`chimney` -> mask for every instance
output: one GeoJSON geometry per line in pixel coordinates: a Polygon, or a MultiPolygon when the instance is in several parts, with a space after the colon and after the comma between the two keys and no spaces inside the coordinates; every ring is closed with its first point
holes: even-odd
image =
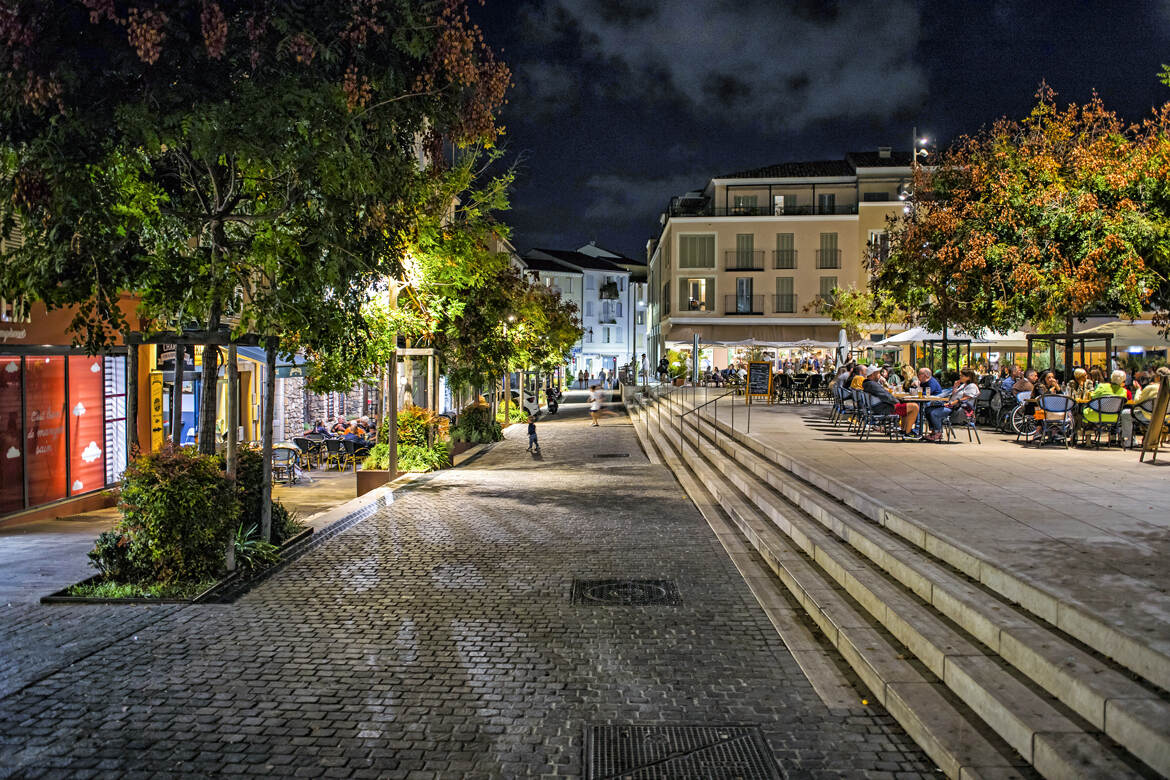
{"type": "Polygon", "coordinates": [[[878,154],[879,158],[884,159],[890,159],[891,157],[892,147],[888,146],[879,146],[878,149],[878,154]]]}

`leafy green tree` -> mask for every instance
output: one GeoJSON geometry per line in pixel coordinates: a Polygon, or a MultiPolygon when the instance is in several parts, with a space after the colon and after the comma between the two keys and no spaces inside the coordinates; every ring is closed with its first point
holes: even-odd
{"type": "Polygon", "coordinates": [[[815,311],[838,322],[846,332],[846,336],[850,343],[851,349],[856,350],[863,337],[863,328],[868,325],[881,324],[887,336],[889,324],[905,319],[902,312],[889,296],[884,293],[858,289],[853,286],[846,288],[834,288],[828,297],[818,295],[804,307],[805,311],[815,311]]]}

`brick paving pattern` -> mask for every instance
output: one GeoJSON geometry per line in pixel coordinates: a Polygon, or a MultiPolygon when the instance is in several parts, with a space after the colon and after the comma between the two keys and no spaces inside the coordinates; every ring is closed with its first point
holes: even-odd
{"type": "Polygon", "coordinates": [[[542,459],[527,455],[523,431],[463,467],[426,478],[389,506],[313,550],[232,604],[182,607],[51,607],[16,605],[0,610],[0,654],[7,666],[0,691],[0,777],[108,777],[239,774],[303,777],[580,777],[585,730],[592,723],[759,725],[785,777],[934,775],[933,767],[886,713],[876,708],[832,713],[819,701],[709,528],[665,468],[648,464],[626,419],[610,417],[596,430],[578,417],[541,424],[542,459]],[[573,579],[671,579],[682,598],[676,606],[595,606],[570,604],[573,579]],[[630,458],[596,459],[591,455],[616,452],[630,458]]]}

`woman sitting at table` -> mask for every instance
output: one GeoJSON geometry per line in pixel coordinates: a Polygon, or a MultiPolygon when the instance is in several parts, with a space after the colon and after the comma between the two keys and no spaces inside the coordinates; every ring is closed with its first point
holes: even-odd
{"type": "Polygon", "coordinates": [[[1076,367],[1073,372],[1073,378],[1065,386],[1065,394],[1079,401],[1087,399],[1094,388],[1093,383],[1089,380],[1088,373],[1084,368],[1076,367]]]}
{"type": "Polygon", "coordinates": [[[940,405],[928,408],[927,417],[932,432],[925,437],[926,441],[941,442],[943,434],[943,420],[956,412],[960,408],[973,409],[975,400],[979,394],[979,389],[975,372],[969,368],[960,369],[960,379],[956,382],[948,401],[940,405]]]}
{"type": "Polygon", "coordinates": [[[919,412],[919,404],[899,402],[879,380],[880,372],[876,367],[870,369],[868,377],[863,382],[862,390],[874,399],[871,408],[872,412],[879,415],[886,415],[895,414],[901,418],[901,427],[904,438],[916,438],[912,434],[919,412]]]}
{"type": "MultiPolygon", "coordinates": [[[[1128,392],[1125,387],[1126,375],[1123,370],[1114,370],[1111,375],[1109,382],[1098,385],[1093,391],[1091,395],[1093,399],[1109,396],[1117,396],[1128,399],[1128,392]]],[[[1091,425],[1101,422],[1114,423],[1119,419],[1117,414],[1101,414],[1094,410],[1086,407],[1082,412],[1082,418],[1085,423],[1091,425]]]]}
{"type": "Polygon", "coordinates": [[[310,433],[329,436],[329,430],[323,420],[317,420],[313,428],[310,433]]]}

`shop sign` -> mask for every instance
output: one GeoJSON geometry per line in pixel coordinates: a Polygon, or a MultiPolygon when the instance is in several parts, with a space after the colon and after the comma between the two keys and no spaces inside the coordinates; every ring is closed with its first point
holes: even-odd
{"type": "Polygon", "coordinates": [[[159,374],[151,374],[150,379],[150,427],[151,451],[157,451],[162,447],[164,430],[163,425],[163,377],[159,374]]]}
{"type": "Polygon", "coordinates": [[[306,364],[291,366],[276,366],[276,378],[291,378],[306,377],[309,372],[310,366],[306,364]]]}
{"type": "MultiPolygon", "coordinates": [[[[176,345],[167,345],[163,344],[158,346],[156,365],[157,370],[166,371],[175,371],[175,363],[176,345]]],[[[186,345],[183,347],[185,358],[185,370],[194,370],[195,366],[194,345],[186,345]]]]}

